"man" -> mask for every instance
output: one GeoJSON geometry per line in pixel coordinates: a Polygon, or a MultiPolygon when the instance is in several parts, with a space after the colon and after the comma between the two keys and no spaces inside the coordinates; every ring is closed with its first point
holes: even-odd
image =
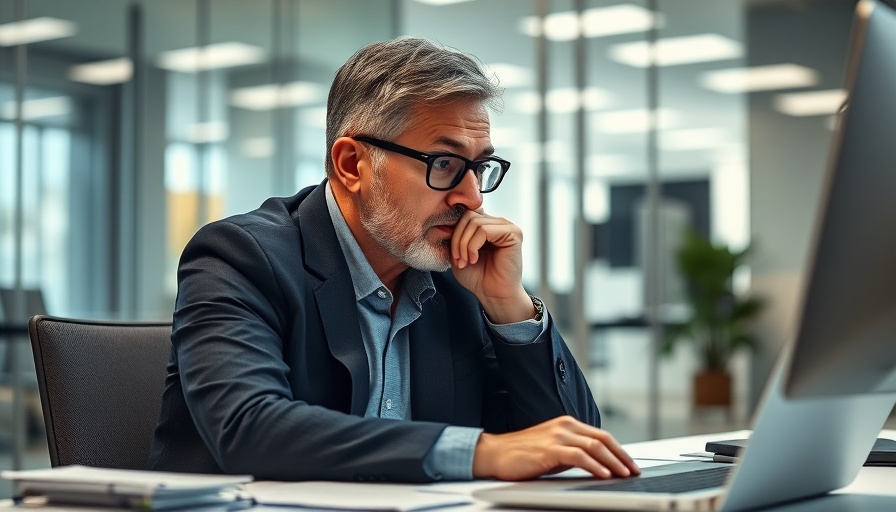
{"type": "Polygon", "coordinates": [[[521,284],[521,230],[506,220],[485,214],[481,195],[498,187],[510,164],[492,155],[487,106],[501,94],[472,58],[419,39],[403,38],[362,48],[336,74],[328,100],[326,181],[289,198],[270,198],[258,210],[210,224],[198,232],[182,254],[172,340],[172,356],[149,465],[158,470],[247,473],[261,479],[296,479],[422,481],[480,478],[527,479],[569,467],[581,467],[602,478],[637,474],[640,470],[609,434],[599,428],[599,413],[581,373],[540,301],[527,295],[521,284]]]}

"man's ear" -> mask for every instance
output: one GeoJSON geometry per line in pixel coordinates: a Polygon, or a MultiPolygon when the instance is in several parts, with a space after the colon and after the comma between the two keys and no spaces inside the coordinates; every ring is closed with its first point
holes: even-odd
{"type": "Polygon", "coordinates": [[[369,159],[364,159],[365,150],[361,144],[352,138],[346,137],[340,137],[334,143],[331,150],[331,157],[334,169],[334,179],[339,180],[346,189],[351,192],[357,192],[360,188],[362,175],[369,170],[369,159]]]}

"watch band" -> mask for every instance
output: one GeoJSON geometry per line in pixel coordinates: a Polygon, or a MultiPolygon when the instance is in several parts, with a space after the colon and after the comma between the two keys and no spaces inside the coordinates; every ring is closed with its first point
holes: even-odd
{"type": "Polygon", "coordinates": [[[544,316],[544,305],[542,301],[538,298],[529,294],[530,298],[536,311],[536,315],[533,319],[537,321],[542,321],[544,316]]]}

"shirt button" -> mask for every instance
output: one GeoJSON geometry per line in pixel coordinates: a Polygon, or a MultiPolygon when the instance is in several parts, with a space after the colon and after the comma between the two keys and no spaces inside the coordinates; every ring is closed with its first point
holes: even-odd
{"type": "Polygon", "coordinates": [[[387,399],[385,405],[386,403],[386,409],[388,410],[392,410],[393,406],[393,403],[391,399],[387,399]]]}
{"type": "Polygon", "coordinates": [[[381,299],[385,299],[387,296],[386,292],[382,289],[377,290],[377,294],[381,299]]]}

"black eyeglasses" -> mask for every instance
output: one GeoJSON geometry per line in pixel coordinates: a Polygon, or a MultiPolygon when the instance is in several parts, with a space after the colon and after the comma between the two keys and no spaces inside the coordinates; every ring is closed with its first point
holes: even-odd
{"type": "Polygon", "coordinates": [[[480,192],[485,193],[494,191],[499,185],[510,166],[510,162],[499,158],[493,157],[477,160],[470,160],[462,156],[451,153],[439,153],[429,154],[390,142],[366,136],[356,136],[355,140],[368,143],[379,148],[413,158],[427,164],[426,177],[427,186],[435,190],[444,191],[452,189],[460,183],[468,169],[473,170],[479,185],[480,192]]]}

